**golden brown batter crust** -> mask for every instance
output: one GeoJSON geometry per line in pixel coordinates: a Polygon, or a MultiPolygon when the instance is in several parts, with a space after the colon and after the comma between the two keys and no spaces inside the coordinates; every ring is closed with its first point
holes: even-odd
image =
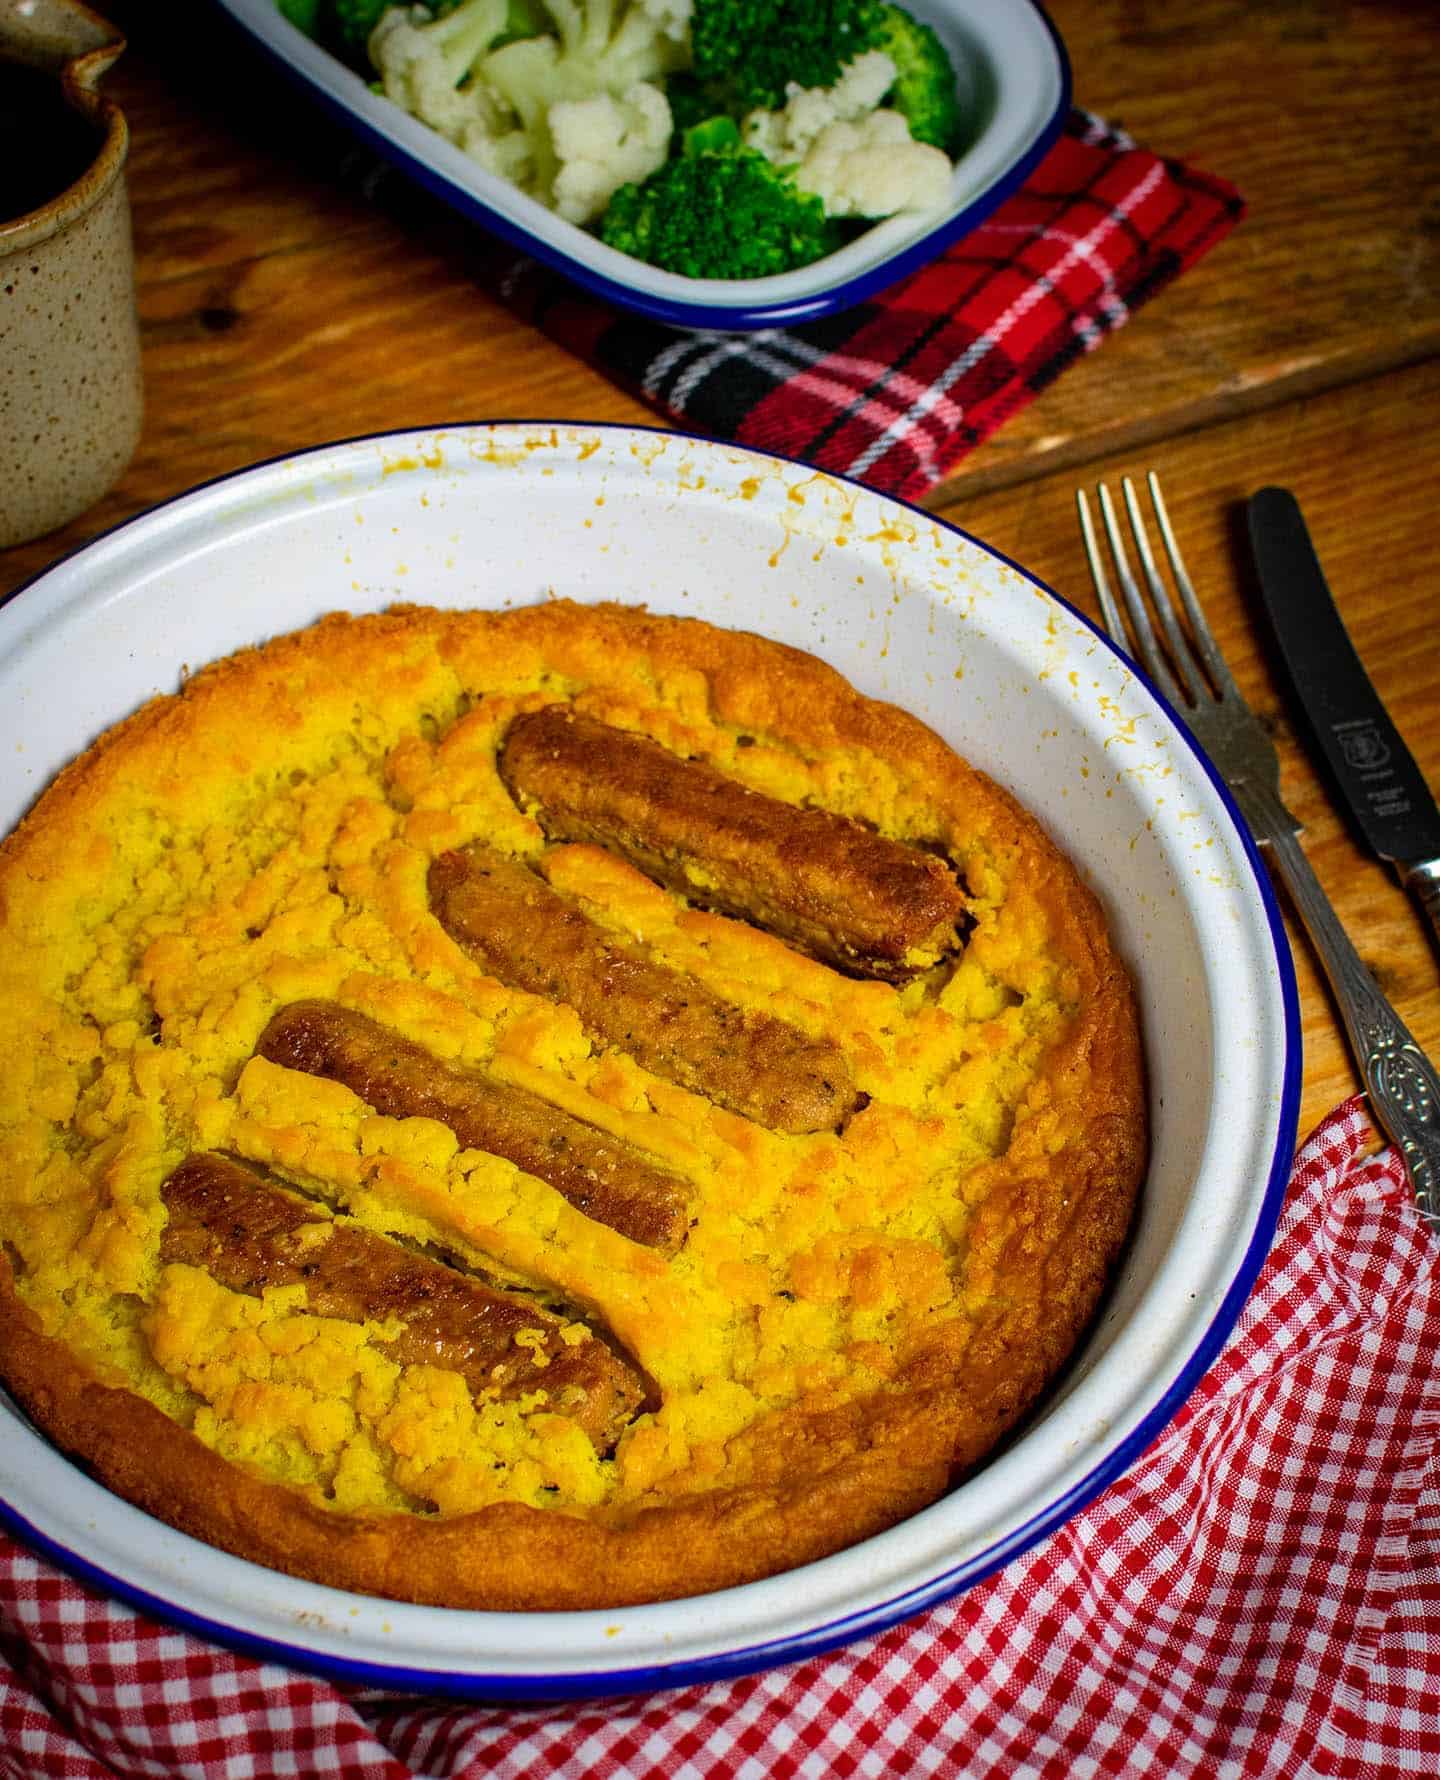
{"type": "MultiPolygon", "coordinates": [[[[983,1458],[1053,1379],[1089,1321],[1124,1239],[1147,1149],[1135,999],[1094,897],[1028,814],[912,717],[859,695],[822,662],[759,638],[624,608],[555,603],[518,611],[338,617],[206,669],[110,732],[55,781],[0,858],[0,1376],[47,1434],[122,1496],[223,1549],[337,1586],[434,1604],[527,1610],[652,1601],[744,1583],[843,1548],[921,1509],[983,1458]],[[521,721],[557,704],[796,810],[820,809],[964,880],[966,945],[906,984],[858,980],[648,877],[595,838],[555,845],[502,782],[496,760],[521,721]],[[435,916],[431,872],[476,847],[524,867],[606,936],[843,1059],[855,1108],[837,1129],[772,1128],[674,1080],[545,990],[508,984],[435,916]],[[611,1230],[527,1167],[469,1141],[443,1083],[481,1078],[531,1097],[683,1184],[688,1234],[670,1253],[611,1230]],[[545,1305],[591,1365],[613,1335],[615,1402],[603,1412],[548,1388],[489,1399],[447,1333],[425,1326],[425,1281],[382,1283],[369,1242],[545,1305]],[[279,1234],[248,1224],[231,1255],[200,1201],[182,1214],[173,1179],[188,1155],[228,1153],[336,1209],[357,1256],[313,1291],[279,1234]],[[421,1059],[423,1100],[381,1106],[375,1077],[311,1071],[260,1042],[275,1016],[306,1002],[421,1059]]],[[[556,1378],[561,1336],[537,1319],[494,1362],[556,1378]]],[[[874,958],[914,951],[913,935],[853,945],[874,958]]]]}

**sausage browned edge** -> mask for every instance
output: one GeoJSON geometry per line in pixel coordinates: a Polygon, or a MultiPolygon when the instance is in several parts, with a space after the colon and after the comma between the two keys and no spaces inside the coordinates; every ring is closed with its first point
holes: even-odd
{"type": "Polygon", "coordinates": [[[751,789],[705,762],[681,757],[649,738],[605,724],[564,704],[553,704],[511,720],[499,749],[498,771],[517,802],[533,812],[551,839],[591,842],[617,852],[653,879],[701,905],[752,922],[817,958],[851,972],[903,983],[956,947],[966,898],[952,867],[939,857],[824,809],[796,806],[751,789]]]}
{"type": "Polygon", "coordinates": [[[528,867],[481,843],[442,854],[429,866],[428,883],[432,909],[447,932],[481,967],[506,985],[570,1005],[590,1031],[624,1051],[649,1071],[773,1130],[792,1135],[838,1128],[860,1103],[849,1064],[839,1046],[827,1038],[812,1038],[781,1018],[728,1001],[694,978],[613,937],[528,867]]]}
{"type": "Polygon", "coordinates": [[[596,1333],[574,1343],[564,1340],[565,1319],[517,1294],[509,1293],[341,1217],[230,1158],[213,1152],[196,1152],[165,1178],[160,1191],[168,1215],[160,1246],[161,1263],[179,1262],[201,1269],[222,1286],[253,1298],[269,1287],[303,1284],[312,1314],[353,1322],[379,1321],[398,1329],[374,1336],[375,1345],[399,1366],[424,1364],[459,1373],[474,1397],[504,1400],[543,1391],[549,1407],[573,1419],[602,1453],[612,1449],[625,1425],[647,1398],[647,1383],[596,1333]]]}
{"type": "Polygon", "coordinates": [[[384,1116],[433,1118],[447,1125],[463,1146],[494,1154],[550,1184],[581,1213],[639,1243],[673,1254],[682,1244],[691,1219],[690,1185],[624,1142],[588,1125],[534,1094],[444,1062],[419,1045],[366,1016],[337,1003],[312,999],[289,1004],[273,1015],[257,1041],[254,1053],[270,1062],[341,1083],[384,1116]]]}

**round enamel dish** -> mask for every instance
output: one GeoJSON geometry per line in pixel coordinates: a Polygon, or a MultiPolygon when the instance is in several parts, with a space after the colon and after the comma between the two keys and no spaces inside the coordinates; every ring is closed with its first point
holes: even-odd
{"type": "Polygon", "coordinates": [[[669,1686],[754,1670],[841,1644],[954,1595],[1045,1536],[1129,1465],[1188,1393],[1233,1324],[1272,1237],[1296,1129],[1300,1045],[1291,965],[1271,892],[1223,788],[1167,708],[1089,623],[1015,564],[927,514],[800,465],[669,432],[510,421],[376,437],[317,449],[214,482],[117,528],[46,571],[0,610],[0,740],[9,764],[0,827],[8,831],[63,764],[151,695],[175,690],[186,670],[339,609],[370,612],[401,601],[457,607],[614,599],[760,633],[823,657],[865,693],[903,706],[1024,800],[1095,889],[1140,993],[1154,1148],[1134,1234],[1091,1333],[1039,1409],[983,1468],[927,1510],[841,1554],[756,1584],[660,1605],[580,1613],[485,1613],[412,1606],[317,1586],[220,1553],[125,1505],[67,1462],[0,1397],[0,1503],[10,1528],[76,1574],[201,1634],[343,1678],[472,1698],[574,1697],[669,1686]]]}

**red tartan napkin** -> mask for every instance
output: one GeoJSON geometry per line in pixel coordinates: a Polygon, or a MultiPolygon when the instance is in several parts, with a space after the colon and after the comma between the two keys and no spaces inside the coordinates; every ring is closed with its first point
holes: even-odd
{"type": "Polygon", "coordinates": [[[1148,151],[1086,112],[1076,110],[1059,140],[1015,195],[939,258],[866,302],[818,322],[742,335],[679,331],[608,308],[533,261],[492,254],[478,274],[509,306],[683,428],[781,454],[859,479],[881,492],[916,501],[953,471],[964,456],[1219,240],[1241,219],[1245,205],[1232,184],[1148,151]]]}
{"type": "Polygon", "coordinates": [[[475,1776],[724,1780],[899,1774],[989,1776],[1329,1776],[1373,1780],[1440,1771],[1440,1249],[1421,1223],[1394,1152],[1371,1158],[1361,1101],[1333,1113],[1298,1153],[1275,1245],[1230,1341],[1171,1425],[1130,1472],[1064,1528],[962,1597],[849,1649],[739,1681],[598,1705],[505,1709],[367,1703],[365,1696],[212,1647],[107,1601],[0,1536],[0,1772],[7,1776],[335,1776],[371,1780],[475,1776]]]}

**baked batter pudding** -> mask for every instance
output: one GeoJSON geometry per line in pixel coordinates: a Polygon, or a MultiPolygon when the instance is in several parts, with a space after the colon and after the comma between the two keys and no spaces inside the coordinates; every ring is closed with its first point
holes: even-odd
{"type": "Polygon", "coordinates": [[[928,1505],[985,1455],[1035,1400],[1084,1331],[1126,1231],[1147,1148],[1136,1008],[1095,899],[1032,818],[910,716],[861,696],[818,660],[756,637],[623,607],[552,603],[516,611],[339,616],[208,668],[111,731],[57,779],[0,851],[0,1374],[43,1431],[115,1491],[187,1532],[258,1562],[341,1587],[440,1605],[510,1609],[601,1607],[701,1593],[777,1572],[842,1548],[928,1505]]]}

